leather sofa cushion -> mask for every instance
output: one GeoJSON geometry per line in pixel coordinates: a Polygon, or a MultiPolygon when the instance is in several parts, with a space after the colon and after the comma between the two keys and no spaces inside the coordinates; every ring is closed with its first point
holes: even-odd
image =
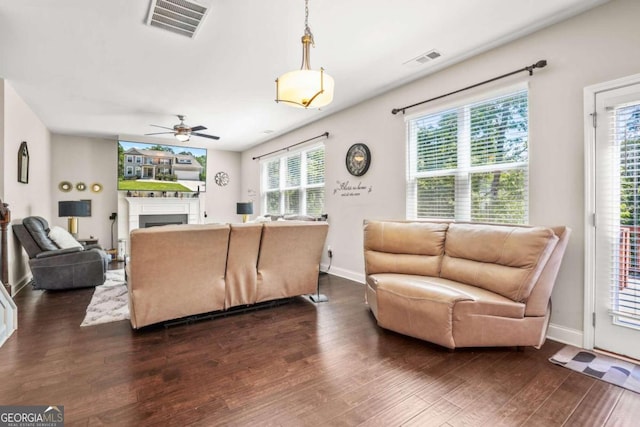
{"type": "Polygon", "coordinates": [[[317,290],[319,266],[325,241],[329,226],[327,222],[295,221],[276,221],[263,224],[257,268],[257,302],[267,301],[299,295],[313,293],[317,290]]]}
{"type": "Polygon", "coordinates": [[[23,219],[23,224],[39,247],[44,251],[51,250],[59,250],[58,246],[49,238],[48,234],[49,230],[49,226],[47,222],[43,217],[32,216],[23,219]]]}
{"type": "Polygon", "coordinates": [[[464,313],[472,312],[478,314],[516,318],[524,318],[525,304],[511,300],[488,290],[442,278],[400,274],[376,274],[368,277],[368,283],[378,292],[386,292],[407,300],[427,300],[450,305],[454,313],[459,310],[464,313]]]}
{"type": "Polygon", "coordinates": [[[398,222],[366,221],[364,227],[364,246],[367,275],[384,272],[389,273],[400,273],[431,276],[439,276],[442,257],[444,252],[445,237],[449,223],[398,222]]]}
{"type": "Polygon", "coordinates": [[[538,227],[489,226],[480,224],[450,224],[446,237],[445,250],[440,277],[486,289],[516,301],[526,301],[542,270],[559,239],[550,228],[538,227]]]}
{"type": "Polygon", "coordinates": [[[460,307],[480,311],[490,316],[523,320],[525,305],[483,289],[441,278],[394,274],[378,274],[370,276],[370,283],[375,282],[377,303],[377,319],[380,326],[414,337],[427,340],[452,349],[457,346],[454,337],[455,332],[453,320],[460,307]]]}

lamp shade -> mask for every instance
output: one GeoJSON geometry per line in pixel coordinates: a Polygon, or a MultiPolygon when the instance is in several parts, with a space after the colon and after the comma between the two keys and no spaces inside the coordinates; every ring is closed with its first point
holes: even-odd
{"type": "Polygon", "coordinates": [[[59,217],[87,217],[91,216],[91,209],[90,200],[83,200],[81,201],[59,201],[59,217]]]}
{"type": "Polygon", "coordinates": [[[253,203],[251,202],[241,202],[237,203],[237,214],[242,215],[252,215],[253,213],[253,203]]]}
{"type": "Polygon", "coordinates": [[[277,98],[278,102],[285,102],[290,105],[302,108],[319,108],[327,105],[331,103],[333,99],[334,87],[334,81],[332,77],[320,70],[301,69],[285,73],[277,79],[277,98]]]}

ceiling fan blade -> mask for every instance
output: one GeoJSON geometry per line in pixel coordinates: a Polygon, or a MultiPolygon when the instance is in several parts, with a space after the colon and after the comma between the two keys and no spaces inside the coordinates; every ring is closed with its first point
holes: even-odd
{"type": "Polygon", "coordinates": [[[174,128],[171,128],[163,126],[151,124],[150,126],[157,127],[170,130],[174,130],[174,128]]]}
{"type": "Polygon", "coordinates": [[[201,131],[202,130],[206,130],[207,128],[203,126],[194,126],[196,127],[192,127],[191,130],[193,132],[201,131]]]}
{"type": "Polygon", "coordinates": [[[192,132],[191,135],[195,135],[196,136],[208,138],[216,140],[218,140],[221,138],[218,136],[211,135],[205,134],[192,132]]]}
{"type": "Polygon", "coordinates": [[[144,134],[147,135],[153,135],[168,134],[172,134],[176,132],[171,131],[173,132],[164,132],[150,133],[144,134]]]}

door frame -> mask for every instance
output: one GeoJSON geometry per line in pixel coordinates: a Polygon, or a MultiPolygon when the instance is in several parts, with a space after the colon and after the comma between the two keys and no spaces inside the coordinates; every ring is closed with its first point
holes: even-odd
{"type": "Polygon", "coordinates": [[[595,185],[596,175],[595,164],[596,160],[595,155],[596,131],[594,113],[596,109],[596,97],[599,93],[640,83],[640,73],[590,86],[584,87],[584,136],[585,178],[584,241],[584,273],[585,281],[584,292],[583,347],[590,350],[594,349],[595,331],[594,319],[596,307],[596,282],[595,278],[596,270],[596,255],[595,251],[597,219],[595,215],[596,209],[595,185]]]}

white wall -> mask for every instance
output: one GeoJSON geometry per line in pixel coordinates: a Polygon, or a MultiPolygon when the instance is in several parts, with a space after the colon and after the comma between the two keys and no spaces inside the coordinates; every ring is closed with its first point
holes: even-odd
{"type": "MultiPolygon", "coordinates": [[[[252,188],[259,192],[259,166],[251,157],[309,138],[327,131],[332,135],[326,142],[326,211],[329,215],[330,230],[327,242],[331,244],[334,254],[332,271],[346,277],[363,279],[362,220],[366,218],[400,219],[405,217],[405,123],[402,115],[392,116],[391,109],[440,95],[531,64],[541,59],[547,59],[550,64],[530,77],[525,73],[424,106],[430,109],[490,90],[523,81],[530,81],[530,224],[566,225],[574,230],[553,295],[554,307],[552,323],[573,331],[582,331],[583,313],[584,260],[584,185],[583,88],[588,85],[636,73],[640,68],[640,32],[637,28],[637,20],[640,15],[640,2],[636,0],[617,0],[468,60],[261,145],[242,153],[242,195],[252,188]],[[372,151],[372,166],[360,180],[350,176],[344,167],[344,157],[349,146],[357,142],[365,142],[372,151]],[[332,193],[339,180],[372,187],[372,193],[356,197],[342,197],[332,193]]],[[[336,93],[341,89],[336,81],[336,93]]]]}
{"type": "Polygon", "coordinates": [[[207,180],[206,207],[207,217],[203,221],[208,223],[219,222],[239,222],[239,217],[236,213],[236,203],[244,200],[240,194],[241,183],[240,162],[241,153],[235,152],[225,151],[209,149],[207,156],[207,180]],[[214,178],[216,173],[221,171],[226,172],[229,176],[229,183],[225,186],[218,186],[215,182],[214,178]]]}
{"type": "MultiPolygon", "coordinates": [[[[51,134],[37,116],[15,91],[8,81],[4,81],[4,94],[2,101],[4,108],[4,120],[2,172],[4,182],[2,200],[10,205],[13,224],[28,216],[35,215],[52,218],[50,183],[51,177],[51,134]],[[29,183],[17,183],[17,155],[19,147],[22,141],[27,141],[30,158],[29,177],[29,183]]],[[[31,278],[27,263],[28,259],[17,240],[10,230],[8,240],[9,281],[12,286],[12,295],[31,278]]]]}
{"type": "MultiPolygon", "coordinates": [[[[92,236],[99,239],[99,243],[106,249],[113,247],[111,243],[111,221],[109,217],[112,212],[117,212],[117,141],[113,139],[105,139],[53,134],[52,139],[52,178],[50,184],[50,189],[52,196],[52,216],[49,223],[67,229],[67,217],[58,218],[58,201],[65,201],[87,199],[92,201],[92,217],[78,218],[78,230],[79,238],[88,238],[92,236]],[[61,181],[69,181],[74,187],[70,192],[62,192],[58,186],[61,181]],[[91,191],[90,186],[95,183],[103,185],[103,190],[98,193],[91,191]],[[78,191],[75,187],[79,181],[85,183],[88,188],[84,191],[78,191]]],[[[115,244],[117,244],[117,228],[114,224],[113,231],[115,244]]]]}

